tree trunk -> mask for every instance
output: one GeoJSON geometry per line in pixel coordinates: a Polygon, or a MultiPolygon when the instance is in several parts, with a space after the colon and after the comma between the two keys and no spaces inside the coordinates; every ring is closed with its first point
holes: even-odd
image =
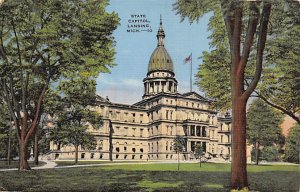
{"type": "Polygon", "coordinates": [[[39,158],[39,151],[38,140],[39,132],[39,128],[38,126],[35,133],[34,148],[34,161],[37,166],[39,163],[38,156],[39,158]]]}
{"type": "Polygon", "coordinates": [[[255,162],[257,166],[259,162],[259,142],[256,142],[255,145],[255,162]]]}
{"type": "Polygon", "coordinates": [[[238,99],[233,99],[233,108],[232,131],[232,160],[231,183],[231,187],[234,189],[241,189],[248,186],[247,173],[246,166],[246,101],[244,101],[240,98],[236,98],[238,99]]]}
{"type": "Polygon", "coordinates": [[[8,141],[7,156],[7,161],[9,167],[11,164],[11,139],[12,125],[12,121],[10,117],[10,125],[9,130],[8,141]]]}
{"type": "Polygon", "coordinates": [[[179,172],[180,165],[179,152],[177,153],[178,155],[178,170],[179,172]]]}
{"type": "Polygon", "coordinates": [[[75,164],[79,163],[78,162],[78,145],[76,145],[75,148],[75,164]]]}
{"type": "Polygon", "coordinates": [[[201,154],[199,160],[200,158],[200,168],[201,166],[201,154]]]}
{"type": "Polygon", "coordinates": [[[22,140],[19,144],[19,171],[30,170],[30,169],[27,159],[27,144],[26,142],[22,140]]]}

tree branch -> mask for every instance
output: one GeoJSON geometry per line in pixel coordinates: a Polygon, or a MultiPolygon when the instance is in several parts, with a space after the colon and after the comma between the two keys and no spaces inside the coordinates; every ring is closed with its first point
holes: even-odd
{"type": "Polygon", "coordinates": [[[271,3],[269,2],[264,2],[260,22],[260,27],[258,41],[257,46],[256,65],[256,69],[255,73],[254,78],[244,93],[243,93],[242,97],[245,99],[249,98],[249,97],[256,87],[258,83],[262,72],[263,54],[267,37],[267,31],[269,20],[270,15],[271,11],[271,3]]]}
{"type": "Polygon", "coordinates": [[[238,64],[240,60],[240,56],[241,40],[242,23],[243,11],[243,5],[244,4],[240,3],[236,5],[234,9],[234,18],[235,16],[234,23],[234,28],[233,33],[231,38],[232,40],[232,49],[231,56],[234,67],[234,71],[236,74],[238,67],[239,66],[234,64],[238,64]]]}
{"type": "Polygon", "coordinates": [[[5,80],[1,79],[0,82],[1,87],[3,88],[3,93],[1,90],[1,93],[7,104],[10,112],[11,117],[12,117],[15,124],[15,127],[17,131],[17,135],[19,142],[20,140],[20,131],[19,122],[16,116],[16,114],[13,108],[13,103],[12,99],[9,98],[9,95],[7,87],[5,80]]]}
{"type": "Polygon", "coordinates": [[[250,4],[250,8],[248,27],[247,34],[246,36],[242,54],[238,69],[237,68],[238,72],[244,73],[245,68],[248,60],[251,48],[253,43],[254,35],[256,31],[257,25],[258,24],[259,10],[257,6],[257,2],[249,2],[250,4]]]}
{"type": "Polygon", "coordinates": [[[232,40],[231,38],[233,33],[234,27],[234,19],[233,15],[229,10],[231,9],[232,3],[228,4],[228,1],[224,0],[221,2],[221,6],[223,14],[225,25],[227,30],[228,38],[230,46],[231,50],[232,49],[231,44],[232,46],[232,40]]]}
{"type": "Polygon", "coordinates": [[[41,93],[38,100],[35,113],[35,116],[33,120],[29,130],[26,135],[25,140],[25,142],[29,142],[28,141],[30,137],[35,131],[36,125],[39,118],[41,114],[42,102],[43,104],[44,97],[48,87],[49,83],[49,79],[48,78],[48,82],[44,85],[41,93]]]}
{"type": "Polygon", "coordinates": [[[259,98],[261,99],[267,103],[269,105],[281,111],[292,118],[300,125],[300,118],[295,115],[295,114],[290,111],[287,110],[281,106],[278,105],[273,103],[266,98],[262,95],[258,93],[257,92],[257,96],[254,96],[259,98]]]}

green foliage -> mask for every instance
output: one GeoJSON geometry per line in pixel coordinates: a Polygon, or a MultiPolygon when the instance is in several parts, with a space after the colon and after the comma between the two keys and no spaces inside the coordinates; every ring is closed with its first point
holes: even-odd
{"type": "Polygon", "coordinates": [[[211,39],[210,46],[212,49],[210,52],[206,51],[203,52],[201,57],[203,61],[203,63],[199,65],[198,73],[196,75],[198,85],[201,90],[205,92],[208,97],[213,99],[213,108],[218,109],[223,109],[228,110],[231,106],[230,78],[230,68],[231,62],[230,58],[229,43],[227,38],[227,34],[225,25],[222,17],[220,8],[215,10],[215,14],[210,18],[210,22],[208,28],[213,33],[208,37],[211,39]]]}
{"type": "Polygon", "coordinates": [[[203,154],[204,153],[203,146],[200,144],[196,144],[195,147],[195,151],[194,151],[196,158],[200,158],[203,154]]]}
{"type": "Polygon", "coordinates": [[[279,126],[282,121],[282,116],[280,113],[276,112],[268,105],[260,99],[256,99],[250,105],[249,109],[247,113],[247,131],[246,135],[249,144],[253,144],[254,148],[251,154],[253,159],[255,159],[258,164],[259,159],[272,160],[279,160],[279,155],[280,145],[284,143],[284,139],[281,128],[279,126]]]}
{"type": "Polygon", "coordinates": [[[247,113],[247,139],[250,144],[254,144],[257,142],[262,146],[269,146],[275,144],[281,144],[283,138],[280,127],[279,126],[282,120],[282,116],[280,113],[276,112],[269,106],[259,99],[256,99],[250,104],[249,109],[247,113]]]}
{"type": "Polygon", "coordinates": [[[177,0],[177,2],[173,4],[173,5],[177,15],[178,13],[181,17],[181,21],[182,21],[186,18],[188,18],[191,24],[194,21],[199,21],[199,18],[205,14],[213,10],[213,8],[219,6],[216,3],[209,0],[195,0],[191,1],[181,0],[177,0]]]}
{"type": "MultiPolygon", "coordinates": [[[[274,145],[272,146],[266,146],[261,149],[259,149],[259,153],[260,155],[259,160],[264,160],[270,162],[278,161],[282,160],[281,146],[278,146],[274,145]]],[[[253,161],[257,160],[255,158],[255,148],[253,148],[253,150],[251,152],[251,160],[253,161]]]]}
{"type": "Polygon", "coordinates": [[[285,160],[289,162],[299,162],[300,144],[300,127],[299,125],[295,125],[294,127],[290,129],[289,134],[286,140],[285,151],[285,160]]]}
{"type": "Polygon", "coordinates": [[[185,140],[181,135],[180,137],[179,135],[175,137],[173,141],[173,149],[176,153],[180,153],[184,152],[185,148],[185,140]]]}
{"type": "Polygon", "coordinates": [[[11,154],[10,153],[11,158],[13,158],[17,156],[17,146],[18,148],[17,141],[18,143],[16,136],[15,138],[16,132],[15,130],[9,130],[11,129],[9,114],[7,106],[5,103],[0,101],[0,159],[2,159],[7,158],[8,152],[8,146],[9,138],[9,134],[11,134],[11,154]]]}
{"type": "Polygon", "coordinates": [[[281,160],[282,153],[281,155],[280,151],[281,153],[281,147],[279,146],[267,146],[263,148],[262,147],[261,153],[261,157],[267,161],[277,161],[281,160]]]}
{"type": "MultiPolygon", "coordinates": [[[[4,99],[11,109],[11,113],[19,136],[20,146],[27,145],[32,138],[36,125],[36,120],[40,119],[42,113],[42,109],[49,110],[49,114],[53,114],[56,109],[51,106],[51,102],[56,102],[50,96],[57,95],[62,96],[73,92],[72,87],[73,84],[81,84],[81,90],[86,96],[90,92],[94,92],[95,87],[89,86],[91,84],[95,86],[95,78],[101,73],[105,73],[110,71],[109,69],[114,66],[115,43],[112,35],[119,23],[119,18],[115,12],[109,13],[105,11],[109,1],[83,0],[66,1],[62,0],[43,0],[39,1],[33,0],[24,1],[6,0],[1,4],[0,11],[0,79],[1,99],[4,99]],[[43,101],[48,102],[48,106],[43,109],[43,101]],[[68,85],[68,89],[63,88],[68,85]],[[61,88],[65,90],[62,93],[61,88]],[[25,124],[20,122],[28,122],[25,124]]],[[[73,95],[73,98],[69,97],[70,102],[77,102],[81,101],[85,103],[90,97],[85,98],[73,95]]],[[[23,169],[29,169],[25,164],[23,169]]],[[[22,158],[24,153],[20,151],[22,158]]]]}
{"type": "MultiPolygon", "coordinates": [[[[300,70],[298,66],[300,47],[300,41],[298,33],[299,29],[299,3],[295,2],[290,2],[286,3],[280,2],[273,2],[272,5],[273,8],[270,21],[270,29],[268,34],[268,38],[265,51],[266,55],[261,79],[256,89],[256,94],[252,95],[266,98],[270,102],[279,106],[286,110],[284,113],[290,112],[294,114],[299,111],[300,91],[300,70]]],[[[205,92],[208,97],[214,100],[212,107],[226,111],[231,108],[231,94],[230,69],[231,59],[227,33],[221,9],[216,3],[213,6],[210,2],[202,1],[184,1],[178,0],[174,7],[183,19],[188,18],[191,22],[197,20],[203,15],[212,10],[214,14],[210,19],[208,28],[211,33],[209,37],[211,50],[203,52],[201,57],[203,61],[199,66],[198,72],[196,75],[198,87],[205,92]]],[[[254,53],[256,48],[253,48],[247,66],[245,76],[245,86],[249,86],[248,82],[252,79],[254,72],[254,66],[255,60],[254,53]]],[[[245,27],[247,23],[247,19],[245,19],[243,29],[242,41],[246,34],[245,27]]],[[[247,3],[244,8],[246,12],[247,3]]]]}
{"type": "Polygon", "coordinates": [[[300,111],[300,71],[299,67],[300,37],[299,38],[300,22],[299,18],[300,10],[300,4],[296,2],[292,3],[288,3],[284,5],[274,7],[274,12],[271,23],[272,23],[269,40],[266,49],[267,52],[266,57],[266,61],[269,65],[265,69],[259,87],[259,95],[263,96],[273,103],[284,108],[286,110],[294,114],[300,111]]]}

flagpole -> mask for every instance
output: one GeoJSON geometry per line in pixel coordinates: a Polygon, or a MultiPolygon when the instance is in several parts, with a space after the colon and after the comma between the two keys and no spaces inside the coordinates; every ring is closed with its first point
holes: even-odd
{"type": "Polygon", "coordinates": [[[192,52],[191,54],[191,62],[190,75],[190,92],[192,92],[192,52]]]}

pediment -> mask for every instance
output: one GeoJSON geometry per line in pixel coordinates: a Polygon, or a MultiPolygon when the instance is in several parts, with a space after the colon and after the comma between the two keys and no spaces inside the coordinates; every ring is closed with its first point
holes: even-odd
{"type": "Polygon", "coordinates": [[[184,96],[182,97],[188,98],[200,100],[205,101],[209,101],[209,100],[199,94],[195,92],[189,92],[181,95],[184,96]]]}

